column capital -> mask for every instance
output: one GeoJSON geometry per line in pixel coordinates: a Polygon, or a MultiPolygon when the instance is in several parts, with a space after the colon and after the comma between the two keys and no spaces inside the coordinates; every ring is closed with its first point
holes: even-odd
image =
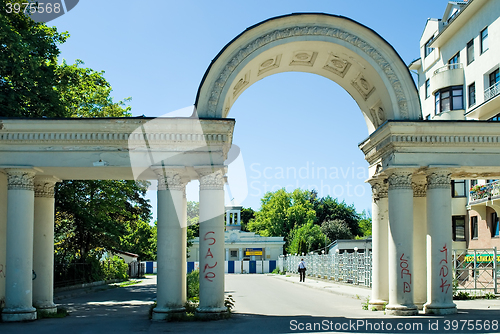
{"type": "Polygon", "coordinates": [[[442,188],[446,189],[451,187],[451,173],[449,170],[443,169],[436,169],[438,170],[434,170],[427,175],[427,188],[430,189],[442,188]]]}
{"type": "Polygon", "coordinates": [[[36,176],[34,180],[34,185],[35,197],[55,198],[54,197],[54,192],[55,184],[60,181],[60,180],[52,176],[36,176]]]}
{"type": "Polygon", "coordinates": [[[158,182],[158,190],[172,190],[185,191],[185,186],[189,182],[185,180],[186,172],[185,167],[169,167],[165,166],[165,167],[154,169],[157,176],[158,182]]]}
{"type": "Polygon", "coordinates": [[[29,190],[34,191],[34,179],[37,171],[30,169],[20,169],[10,168],[5,170],[8,177],[8,190],[29,190]]]}
{"type": "Polygon", "coordinates": [[[401,170],[403,171],[394,171],[388,178],[388,179],[389,187],[388,185],[389,190],[398,189],[412,189],[412,173],[413,172],[401,170]]]}
{"type": "Polygon", "coordinates": [[[413,179],[412,185],[413,191],[413,196],[416,197],[426,197],[426,192],[427,188],[426,177],[424,176],[415,176],[413,179]]]}
{"type": "Polygon", "coordinates": [[[382,198],[387,198],[388,196],[388,179],[386,178],[373,178],[367,181],[369,182],[372,188],[372,196],[375,201],[377,201],[382,198]]]}
{"type": "Polygon", "coordinates": [[[224,174],[227,172],[227,166],[201,166],[197,167],[194,167],[199,176],[200,184],[200,190],[221,190],[224,188],[225,180],[224,174]]]}

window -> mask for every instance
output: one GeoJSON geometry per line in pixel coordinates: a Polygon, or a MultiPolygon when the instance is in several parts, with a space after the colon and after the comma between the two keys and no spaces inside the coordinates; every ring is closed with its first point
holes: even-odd
{"type": "Polygon", "coordinates": [[[471,239],[478,239],[478,218],[477,216],[473,216],[472,218],[471,216],[471,239]]]}
{"type": "Polygon", "coordinates": [[[491,233],[492,237],[499,237],[500,233],[500,226],[498,216],[496,212],[495,212],[491,214],[491,233]]]}
{"type": "Polygon", "coordinates": [[[234,258],[237,257],[238,257],[238,251],[234,250],[231,250],[230,252],[230,256],[234,258]]]}
{"type": "Polygon", "coordinates": [[[470,184],[471,188],[476,185],[478,184],[478,180],[470,180],[470,184]]]}
{"type": "Polygon", "coordinates": [[[463,109],[463,90],[462,86],[451,86],[453,87],[448,87],[439,91],[435,93],[435,114],[437,115],[443,112],[453,110],[458,110],[463,109]]]}
{"type": "Polygon", "coordinates": [[[499,69],[498,69],[491,73],[490,72],[489,79],[489,87],[491,87],[497,84],[500,80],[500,74],[499,69]]]}
{"type": "Polygon", "coordinates": [[[452,193],[452,197],[456,198],[459,197],[465,197],[466,195],[465,184],[465,180],[452,180],[451,185],[452,193]]]}
{"type": "MultiPolygon", "coordinates": [[[[459,64],[460,62],[460,57],[459,53],[460,52],[456,53],[453,57],[449,59],[448,64],[452,65],[455,64],[459,64]]],[[[458,67],[456,67],[450,66],[450,69],[454,69],[458,67]]]]}
{"type": "Polygon", "coordinates": [[[430,95],[430,79],[427,79],[425,83],[425,96],[427,99],[430,95]]]}
{"type": "Polygon", "coordinates": [[[474,61],[474,40],[472,40],[467,43],[467,65],[468,65],[474,61]]]}
{"type": "Polygon", "coordinates": [[[488,28],[483,29],[481,32],[480,40],[481,54],[488,50],[489,46],[488,45],[488,28]]]}
{"type": "Polygon", "coordinates": [[[465,216],[453,216],[452,219],[453,237],[453,241],[465,241],[465,216]]]}
{"type": "Polygon", "coordinates": [[[493,117],[488,120],[490,121],[500,121],[500,114],[498,114],[493,117]]]}
{"type": "Polygon", "coordinates": [[[430,45],[433,41],[434,37],[433,35],[426,43],[424,47],[425,49],[425,57],[427,57],[434,49],[435,48],[431,48],[430,45]]]}
{"type": "Polygon", "coordinates": [[[473,83],[468,86],[468,103],[469,107],[474,106],[476,103],[475,83],[473,83]]]}

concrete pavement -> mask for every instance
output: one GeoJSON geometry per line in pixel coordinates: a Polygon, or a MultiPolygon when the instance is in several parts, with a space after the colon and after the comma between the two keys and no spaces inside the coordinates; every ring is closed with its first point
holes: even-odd
{"type": "Polygon", "coordinates": [[[234,296],[236,306],[232,319],[206,322],[175,322],[165,323],[151,322],[148,318],[148,310],[156,296],[156,276],[148,276],[142,283],[126,287],[106,290],[60,300],[59,304],[70,311],[70,316],[60,319],[44,319],[27,323],[0,323],[0,333],[30,333],[68,333],[72,334],[87,333],[157,333],[161,332],[186,333],[286,333],[307,332],[307,325],[316,332],[352,332],[356,333],[379,332],[391,333],[400,331],[387,329],[379,330],[382,323],[395,329],[397,325],[420,326],[409,332],[418,333],[471,333],[500,332],[500,329],[492,331],[492,322],[500,320],[500,300],[490,300],[457,301],[460,313],[452,316],[428,316],[422,315],[410,318],[385,316],[383,312],[363,311],[361,306],[371,291],[366,288],[336,284],[332,282],[307,278],[305,283],[298,283],[298,276],[270,275],[226,275],[226,293],[234,296]],[[452,331],[454,324],[460,327],[464,322],[468,326],[474,326],[473,331],[466,328],[452,331]],[[490,330],[479,329],[478,325],[488,322],[490,330]],[[446,331],[446,321],[450,329],[446,331]],[[438,326],[436,330],[429,327],[438,326]],[[378,330],[372,326],[380,326],[378,330]]]}

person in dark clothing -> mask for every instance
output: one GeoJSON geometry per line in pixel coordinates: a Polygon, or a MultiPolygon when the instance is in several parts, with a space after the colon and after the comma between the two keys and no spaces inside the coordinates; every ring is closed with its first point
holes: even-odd
{"type": "Polygon", "coordinates": [[[305,281],[306,264],[303,257],[299,263],[298,268],[298,269],[300,280],[298,281],[302,282],[306,282],[305,281]]]}

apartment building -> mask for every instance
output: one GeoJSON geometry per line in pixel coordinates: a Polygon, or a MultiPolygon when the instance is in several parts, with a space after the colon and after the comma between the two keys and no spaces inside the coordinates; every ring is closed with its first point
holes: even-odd
{"type": "MultiPolygon", "coordinates": [[[[418,86],[424,120],[433,121],[460,120],[477,121],[500,121],[500,1],[494,0],[449,1],[441,19],[428,19],[420,41],[420,58],[412,62],[409,67],[411,71],[418,74],[418,86]]],[[[493,178],[486,180],[464,180],[456,179],[452,181],[452,222],[454,249],[500,247],[500,235],[498,215],[500,211],[500,182],[493,178]]]]}

